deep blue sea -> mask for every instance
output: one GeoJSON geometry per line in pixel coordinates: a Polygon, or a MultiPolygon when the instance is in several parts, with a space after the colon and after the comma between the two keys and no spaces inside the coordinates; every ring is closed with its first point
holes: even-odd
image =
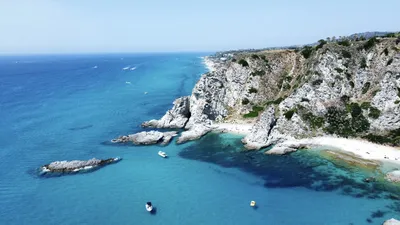
{"type": "Polygon", "coordinates": [[[179,96],[188,95],[201,74],[206,71],[201,58],[207,54],[193,53],[187,54],[62,55],[48,56],[0,56],[0,225],[52,225],[56,224],[71,225],[81,224],[94,225],[161,224],[196,224],[219,225],[223,224],[338,225],[349,225],[382,224],[383,220],[400,216],[400,204],[395,192],[385,182],[366,183],[361,180],[374,173],[333,163],[311,151],[302,151],[286,156],[268,156],[258,152],[244,152],[240,140],[241,136],[210,134],[198,141],[177,145],[173,142],[165,147],[155,146],[111,145],[108,141],[117,136],[141,131],[140,122],[161,117],[172,105],[173,100],[179,96]],[[39,177],[37,170],[40,166],[58,160],[88,159],[93,158],[123,157],[122,161],[89,173],[51,177],[39,177]],[[144,206],[149,200],[158,208],[155,215],[148,214],[144,206]],[[161,149],[171,157],[165,160],[156,154],[161,149]],[[250,200],[256,200],[258,208],[250,208],[250,200]]]}

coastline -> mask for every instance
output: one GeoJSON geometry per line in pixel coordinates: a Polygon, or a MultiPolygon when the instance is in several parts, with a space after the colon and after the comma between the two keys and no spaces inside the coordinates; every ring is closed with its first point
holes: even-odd
{"type": "Polygon", "coordinates": [[[376,160],[384,163],[387,162],[393,163],[400,166],[400,150],[399,148],[382,145],[377,144],[369,142],[365,140],[357,139],[351,139],[335,137],[328,136],[319,137],[295,140],[288,140],[282,143],[275,145],[271,150],[266,152],[266,154],[281,154],[287,153],[282,149],[296,149],[304,147],[309,148],[321,148],[327,150],[337,151],[341,151],[354,154],[357,157],[367,160],[376,160]]]}
{"type": "Polygon", "coordinates": [[[209,56],[205,56],[204,58],[203,56],[203,63],[208,71],[208,72],[212,72],[216,70],[216,64],[213,60],[209,59],[209,56]]]}

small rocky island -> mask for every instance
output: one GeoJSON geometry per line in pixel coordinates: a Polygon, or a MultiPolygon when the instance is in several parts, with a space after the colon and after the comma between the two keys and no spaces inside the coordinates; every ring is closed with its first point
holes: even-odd
{"type": "Polygon", "coordinates": [[[110,164],[115,163],[121,160],[121,158],[118,158],[100,159],[93,158],[86,161],[77,160],[67,161],[56,161],[46,165],[42,166],[40,174],[43,175],[55,173],[76,173],[82,171],[90,171],[110,164]]]}
{"type": "Polygon", "coordinates": [[[136,145],[150,145],[154,144],[161,143],[161,145],[167,145],[171,140],[174,136],[177,136],[177,131],[162,132],[156,131],[151,131],[147,132],[143,131],[138,133],[119,137],[110,141],[113,143],[121,143],[132,142],[136,145]]]}

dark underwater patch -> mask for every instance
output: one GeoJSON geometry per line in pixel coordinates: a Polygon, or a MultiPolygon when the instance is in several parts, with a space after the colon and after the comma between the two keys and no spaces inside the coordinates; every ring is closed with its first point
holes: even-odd
{"type": "Polygon", "coordinates": [[[85,125],[87,126],[75,127],[69,128],[67,129],[73,131],[82,130],[88,129],[94,126],[92,125],[85,125]]]}
{"type": "Polygon", "coordinates": [[[371,213],[371,218],[380,218],[385,217],[383,216],[387,213],[386,212],[379,210],[376,211],[371,213]]]}
{"type": "Polygon", "coordinates": [[[103,168],[117,163],[121,161],[123,159],[118,159],[120,160],[109,162],[108,162],[105,164],[101,164],[93,167],[89,169],[84,169],[74,172],[74,171],[54,172],[55,171],[49,172],[42,172],[41,168],[38,168],[33,171],[31,171],[31,173],[34,172],[38,178],[52,178],[70,175],[74,175],[91,173],[103,168]]]}
{"type": "MultiPolygon", "coordinates": [[[[391,190],[388,190],[386,185],[379,182],[365,182],[364,179],[372,175],[358,173],[356,178],[353,170],[346,170],[342,167],[338,167],[328,160],[315,154],[305,151],[300,151],[287,155],[280,156],[270,155],[266,155],[259,151],[246,151],[243,146],[239,138],[228,144],[219,134],[210,133],[191,145],[183,149],[179,154],[179,156],[186,159],[202,161],[219,165],[228,168],[238,168],[244,171],[258,176],[264,180],[263,186],[267,188],[283,188],[302,187],[316,191],[339,191],[339,193],[356,198],[370,198],[368,199],[389,198],[395,194],[399,190],[395,188],[393,194],[387,194],[391,190]],[[345,172],[335,173],[335,170],[341,170],[345,172]]],[[[373,216],[381,215],[378,213],[373,216]]]]}

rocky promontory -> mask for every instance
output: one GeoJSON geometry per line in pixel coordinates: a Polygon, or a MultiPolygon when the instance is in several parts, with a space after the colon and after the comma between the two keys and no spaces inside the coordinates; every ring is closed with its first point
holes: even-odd
{"type": "Polygon", "coordinates": [[[223,53],[206,58],[206,62],[212,62],[212,70],[202,75],[189,97],[182,97],[175,100],[174,105],[160,120],[153,120],[143,123],[143,126],[162,128],[181,128],[186,129],[176,141],[181,142],[196,139],[212,130],[213,125],[217,123],[234,123],[238,121],[254,124],[252,130],[242,141],[247,149],[259,149],[283,142],[287,140],[332,135],[365,139],[375,143],[399,146],[400,142],[400,34],[391,34],[384,37],[374,37],[366,40],[362,38],[331,40],[320,40],[317,44],[291,49],[280,49],[260,51],[223,53]]]}
{"type": "Polygon", "coordinates": [[[54,173],[67,173],[92,170],[109,164],[117,162],[121,160],[121,158],[115,158],[103,159],[105,160],[93,158],[86,161],[77,160],[69,161],[56,161],[41,167],[41,174],[54,173]]]}

